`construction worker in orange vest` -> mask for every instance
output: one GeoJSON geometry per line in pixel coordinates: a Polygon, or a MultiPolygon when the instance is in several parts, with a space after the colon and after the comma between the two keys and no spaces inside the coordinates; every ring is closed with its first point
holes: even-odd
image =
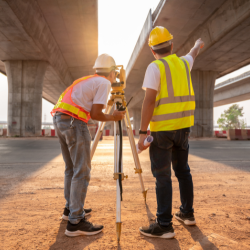
{"type": "Polygon", "coordinates": [[[53,122],[60,142],[63,158],[65,162],[65,169],[64,192],[66,203],[62,218],[68,221],[67,228],[65,232],[66,236],[93,235],[103,231],[103,225],[95,225],[89,222],[85,219],[85,215],[91,212],[91,209],[83,209],[88,185],[90,180],[91,162],[90,152],[91,138],[87,125],[89,118],[99,121],[118,121],[124,118],[125,111],[119,111],[115,110],[112,115],[105,114],[101,111],[105,108],[111,87],[111,83],[116,82],[116,65],[114,59],[110,56],[106,54],[102,54],[96,60],[94,68],[97,74],[83,77],[77,80],[63,92],[54,108],[51,112],[53,116],[53,122]]]}
{"type": "Polygon", "coordinates": [[[204,46],[204,42],[200,39],[197,40],[194,46],[188,54],[180,58],[176,55],[172,54],[173,48],[173,37],[166,28],[157,26],[151,31],[148,44],[156,60],[149,65],[146,71],[143,86],[143,88],[146,92],[142,108],[140,135],[138,146],[141,151],[147,148],[143,144],[147,134],[147,129],[150,122],[150,131],[154,139],[150,147],[150,152],[151,168],[153,175],[156,179],[157,215],[156,222],[147,227],[140,227],[141,234],[151,237],[172,238],[176,235],[172,226],[172,192],[171,169],[171,163],[179,182],[181,201],[180,211],[175,213],[175,218],[181,221],[186,225],[195,225],[196,223],[194,216],[193,203],[193,184],[188,161],[188,157],[189,145],[188,140],[190,128],[194,123],[195,97],[190,73],[195,59],[198,54],[200,49],[204,46]]]}

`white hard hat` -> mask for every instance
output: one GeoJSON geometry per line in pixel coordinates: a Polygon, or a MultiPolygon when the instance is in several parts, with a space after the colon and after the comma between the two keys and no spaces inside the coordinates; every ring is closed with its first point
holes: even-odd
{"type": "Polygon", "coordinates": [[[96,69],[97,74],[98,73],[103,72],[103,73],[112,71],[113,70],[116,68],[116,64],[114,59],[110,56],[107,54],[103,54],[99,56],[98,57],[95,62],[93,69],[96,69]]]}

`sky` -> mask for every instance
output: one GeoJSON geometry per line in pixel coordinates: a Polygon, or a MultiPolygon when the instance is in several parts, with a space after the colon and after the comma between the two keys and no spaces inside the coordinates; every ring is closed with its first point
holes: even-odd
{"type": "MultiPolygon", "coordinates": [[[[124,65],[126,67],[148,14],[151,8],[153,13],[160,0],[98,0],[98,55],[105,53],[110,54],[115,60],[117,65],[124,65]]],[[[0,73],[0,121],[7,121],[8,88],[7,77],[0,73]]],[[[54,108],[52,104],[43,99],[42,104],[42,121],[52,122],[52,118],[49,112],[54,108]]],[[[250,70],[250,65],[219,79],[217,79],[216,84],[243,73],[248,70],[250,70]]],[[[238,104],[244,107],[244,118],[250,126],[250,100],[242,102],[238,104]]],[[[215,124],[221,113],[231,105],[232,104],[214,108],[214,124],[215,124]]]]}

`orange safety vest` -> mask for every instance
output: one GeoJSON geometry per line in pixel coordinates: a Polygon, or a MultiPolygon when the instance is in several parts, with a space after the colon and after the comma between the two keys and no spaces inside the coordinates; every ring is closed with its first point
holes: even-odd
{"type": "Polygon", "coordinates": [[[89,76],[83,77],[74,81],[72,85],[67,88],[61,95],[57,103],[51,112],[52,117],[54,115],[56,111],[64,113],[71,116],[75,118],[83,121],[87,123],[90,118],[90,113],[82,108],[82,107],[73,102],[72,98],[71,97],[73,89],[74,86],[81,82],[82,84],[88,79],[96,77],[102,77],[98,75],[91,75],[89,76]]]}

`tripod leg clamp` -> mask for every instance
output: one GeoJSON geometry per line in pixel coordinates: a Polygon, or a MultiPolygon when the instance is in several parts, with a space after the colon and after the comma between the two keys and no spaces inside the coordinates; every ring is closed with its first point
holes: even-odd
{"type": "Polygon", "coordinates": [[[134,168],[135,172],[136,173],[134,174],[139,173],[137,174],[142,173],[142,169],[134,168]]]}
{"type": "Polygon", "coordinates": [[[113,175],[114,180],[118,180],[119,179],[119,175],[121,175],[121,179],[124,180],[126,178],[128,178],[128,175],[124,175],[124,173],[114,173],[114,177],[113,175]]]}

